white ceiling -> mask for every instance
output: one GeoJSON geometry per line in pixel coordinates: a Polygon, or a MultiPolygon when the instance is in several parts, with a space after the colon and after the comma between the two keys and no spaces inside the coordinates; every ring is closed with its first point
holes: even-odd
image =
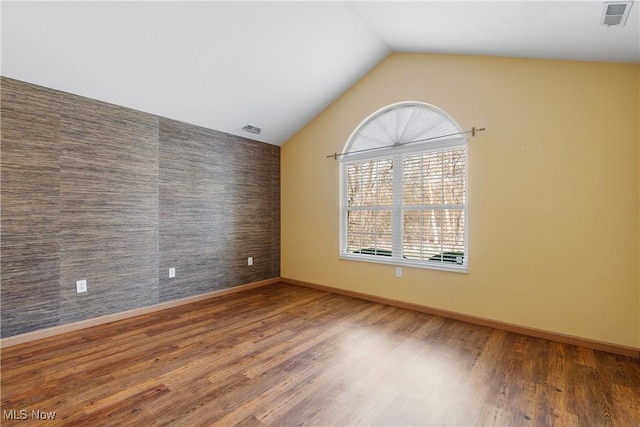
{"type": "Polygon", "coordinates": [[[274,144],[281,145],[392,51],[503,56],[614,62],[640,63],[640,4],[636,1],[625,26],[609,27],[600,25],[604,1],[524,1],[300,2],[1,2],[1,75],[274,144]],[[258,137],[241,130],[248,122],[264,130],[258,137]]]}

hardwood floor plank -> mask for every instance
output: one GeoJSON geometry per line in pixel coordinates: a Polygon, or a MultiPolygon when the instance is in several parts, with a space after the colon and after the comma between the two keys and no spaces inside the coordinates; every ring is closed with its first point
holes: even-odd
{"type": "Polygon", "coordinates": [[[2,426],[45,425],[32,417],[32,411],[56,412],[56,418],[45,423],[54,426],[111,426],[134,425],[165,426],[398,425],[506,425],[529,426],[640,425],[640,360],[544,340],[292,285],[274,284],[30,343],[2,349],[2,426]],[[25,420],[15,419],[23,409],[29,418],[25,420]]]}

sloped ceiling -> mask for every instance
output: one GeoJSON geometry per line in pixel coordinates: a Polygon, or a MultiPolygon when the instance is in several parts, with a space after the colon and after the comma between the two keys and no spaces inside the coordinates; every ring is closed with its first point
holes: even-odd
{"type": "Polygon", "coordinates": [[[559,2],[529,1],[494,2],[490,1],[344,2],[8,2],[1,2],[2,39],[1,74],[9,77],[278,145],[282,144],[392,51],[640,63],[640,6],[636,0],[625,26],[611,27],[600,25],[605,2],[588,0],[559,2]],[[263,128],[262,135],[253,135],[241,130],[246,123],[263,128]]]}

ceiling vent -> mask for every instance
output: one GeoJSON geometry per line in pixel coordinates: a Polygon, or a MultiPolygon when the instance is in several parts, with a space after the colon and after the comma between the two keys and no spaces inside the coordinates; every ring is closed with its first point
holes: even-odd
{"type": "Polygon", "coordinates": [[[241,128],[245,131],[255,134],[260,134],[261,132],[261,128],[253,125],[248,124],[241,128]]]}
{"type": "Polygon", "coordinates": [[[603,25],[609,26],[620,25],[625,25],[631,8],[633,3],[633,0],[629,1],[621,1],[605,2],[603,11],[603,15],[601,23],[603,25]]]}

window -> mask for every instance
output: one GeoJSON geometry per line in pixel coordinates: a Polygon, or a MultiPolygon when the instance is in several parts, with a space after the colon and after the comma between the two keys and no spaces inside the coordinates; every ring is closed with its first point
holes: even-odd
{"type": "Polygon", "coordinates": [[[341,163],[341,258],[459,271],[466,271],[468,258],[467,241],[467,141],[461,129],[446,113],[434,106],[417,102],[403,102],[386,107],[374,113],[359,125],[348,140],[341,163]]]}

